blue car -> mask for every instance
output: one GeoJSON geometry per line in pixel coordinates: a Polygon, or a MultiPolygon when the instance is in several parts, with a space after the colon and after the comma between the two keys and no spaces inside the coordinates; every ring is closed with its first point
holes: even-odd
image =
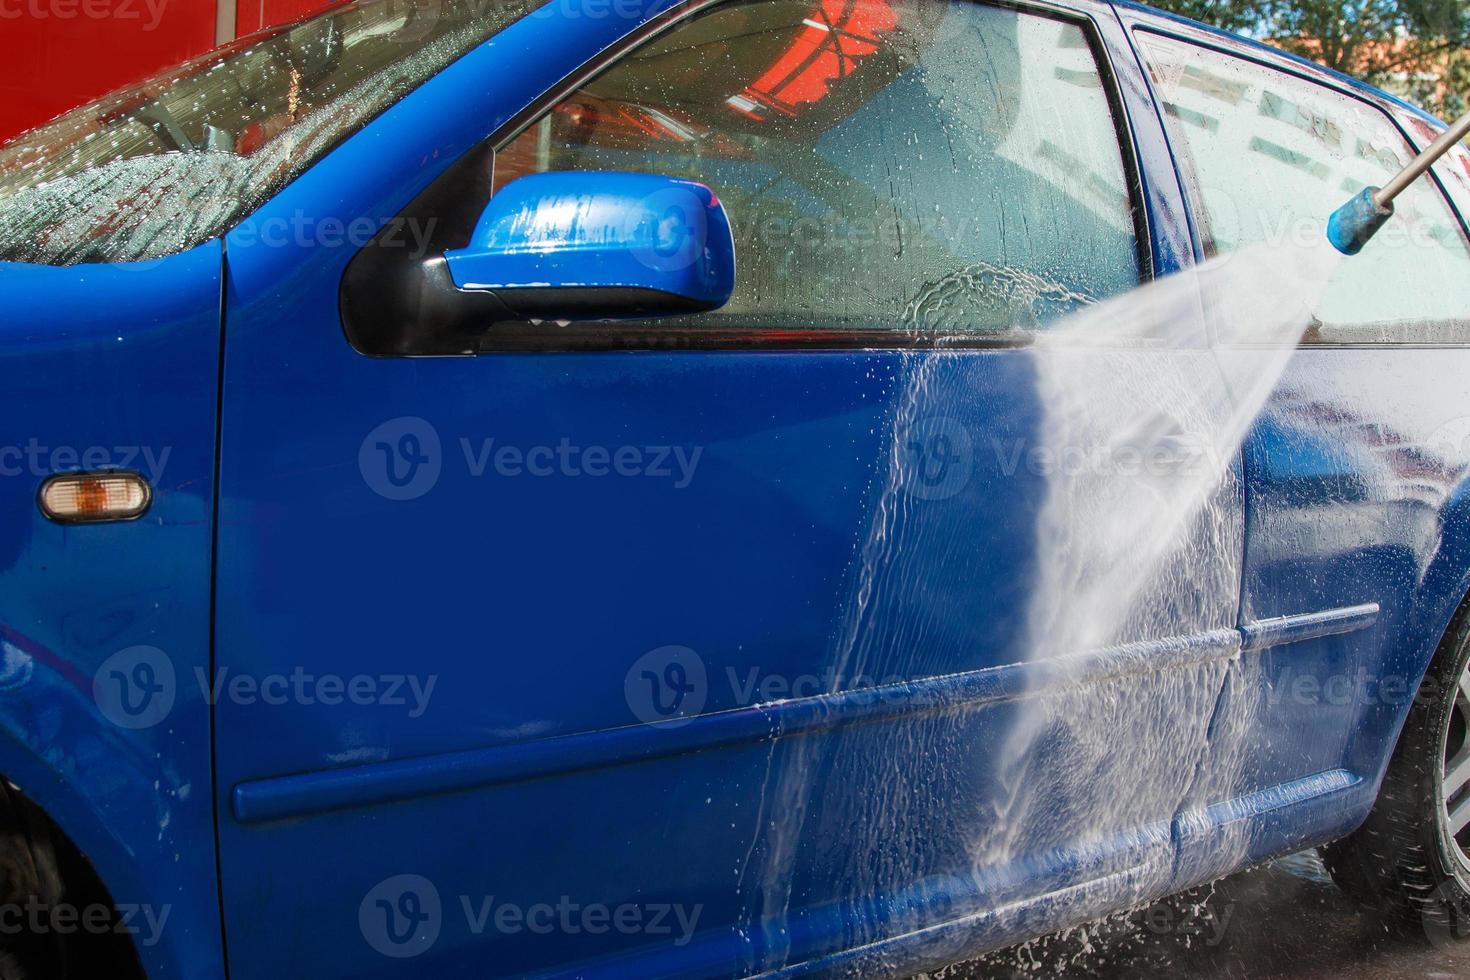
{"type": "Polygon", "coordinates": [[[1269,249],[1310,249],[1337,204],[1395,172],[1444,126],[1402,102],[1279,52],[1141,7],[1095,0],[501,0],[356,0],[311,20],[247,38],[0,147],[0,359],[8,387],[0,443],[1,977],[905,976],[1162,897],[1312,846],[1349,893],[1445,942],[1470,932],[1470,159],[1458,148],[1398,200],[1398,217],[1319,289],[1235,281],[1224,297],[1311,305],[1283,357],[1222,330],[1213,305],[1154,324],[1133,300],[1269,249]],[[1108,458],[1055,439],[1059,405],[1089,413],[1108,458]],[[1122,322],[1129,344],[1087,343],[1122,322]]]}

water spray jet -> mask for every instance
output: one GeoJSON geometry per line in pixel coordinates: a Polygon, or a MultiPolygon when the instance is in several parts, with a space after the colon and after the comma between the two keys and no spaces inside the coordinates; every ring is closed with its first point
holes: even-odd
{"type": "Polygon", "coordinates": [[[1368,187],[1347,202],[1331,215],[1327,227],[1327,238],[1337,250],[1346,255],[1356,255],[1377,232],[1394,214],[1393,203],[1397,196],[1421,176],[1454,145],[1470,134],[1470,113],[1466,113],[1427,147],[1406,167],[1382,188],[1368,187]]]}

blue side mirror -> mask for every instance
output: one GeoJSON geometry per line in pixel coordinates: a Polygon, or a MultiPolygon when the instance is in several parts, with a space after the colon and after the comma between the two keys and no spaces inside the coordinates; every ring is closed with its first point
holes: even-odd
{"type": "Polygon", "coordinates": [[[709,188],[694,182],[647,174],[611,172],[555,172],[522,177],[503,187],[489,202],[467,247],[447,252],[445,257],[453,284],[461,291],[490,292],[516,316],[532,319],[585,320],[652,317],[703,312],[723,307],[733,291],[735,272],[734,240],[725,210],[709,188]]]}

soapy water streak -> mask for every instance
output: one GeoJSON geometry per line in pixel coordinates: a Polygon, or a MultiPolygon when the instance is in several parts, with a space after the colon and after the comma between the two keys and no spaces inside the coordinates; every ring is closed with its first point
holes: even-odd
{"type": "MultiPolygon", "coordinates": [[[[1042,413],[1038,447],[1058,458],[1081,446],[1088,458],[1116,458],[1128,451],[1177,446],[1193,465],[1136,470],[1124,478],[1104,467],[1051,468],[1034,530],[1037,570],[1026,615],[1025,659],[1053,660],[1152,637],[1177,636],[1234,626],[1240,577],[1239,475],[1232,462],[1312,318],[1312,310],[1339,258],[1324,242],[1322,249],[1288,250],[1262,247],[1238,252],[1079,312],[1039,336],[1030,351],[1042,413]]],[[[1222,724],[1214,715],[1232,671],[1247,669],[1236,659],[1177,671],[1140,694],[1123,685],[1025,700],[1002,745],[983,747],[996,771],[995,812],[977,815],[968,853],[979,894],[991,894],[1022,854],[1022,842],[1049,819],[1073,834],[1069,816],[1046,812],[1057,796],[1085,799],[1100,811],[1093,822],[1101,836],[1150,814],[1174,814],[1188,795],[1227,799],[1243,779],[1251,721],[1247,710],[1222,724]],[[1117,744],[1130,726],[1164,735],[1159,744],[1117,744]],[[1208,749],[1210,774],[1201,786],[1204,754],[1208,749]]],[[[934,405],[935,366],[954,353],[906,356],[871,522],[856,555],[855,574],[828,676],[838,679],[885,674],[877,624],[893,612],[892,593],[924,588],[905,574],[905,537],[925,529],[902,519],[914,500],[905,490],[904,438],[934,405]]],[[[762,923],[763,967],[786,961],[793,866],[824,748],[820,739],[799,739],[774,752],[761,803],[769,832],[740,875],[755,871],[758,891],[747,894],[749,921],[762,923]]],[[[897,765],[856,814],[851,846],[871,849],[852,891],[876,896],[912,884],[924,871],[906,865],[905,844],[927,831],[919,778],[897,765]]],[[[905,757],[960,758],[962,728],[938,723],[923,736],[928,744],[903,746],[905,757]]],[[[1147,901],[1135,879],[1123,874],[1110,904],[1147,901]]],[[[933,921],[916,907],[907,921],[896,912],[888,930],[923,929],[933,921]]]]}
{"type": "MultiPolygon", "coordinates": [[[[1112,459],[1169,445],[1179,450],[1185,465],[1131,470],[1126,480],[1105,467],[1057,467],[1048,473],[1047,495],[1037,522],[1038,575],[1027,614],[1028,656],[1037,661],[1158,637],[1186,635],[1235,625],[1241,576],[1238,513],[1239,476],[1232,462],[1313,318],[1314,308],[1341,257],[1324,240],[1317,249],[1259,247],[1228,255],[1073,316],[1035,345],[1035,366],[1044,419],[1040,442],[1059,455],[1066,448],[1085,447],[1090,458],[1112,459]]],[[[1069,744],[1096,745],[1113,757],[1209,748],[1213,799],[1240,789],[1248,732],[1255,726],[1248,712],[1223,719],[1222,731],[1205,732],[1213,716],[1187,717],[1200,692],[1184,688],[1217,680],[1206,670],[1202,676],[1182,672],[1167,693],[1178,713],[1159,730],[1175,744],[1115,746],[1109,734],[1126,731],[1127,718],[1061,699],[1025,710],[998,755],[1002,778],[1020,809],[995,815],[992,835],[975,847],[976,860],[1005,862],[1032,815],[1024,812],[1027,786],[1041,764],[1076,780],[1096,779],[1108,760],[1098,757],[1039,760],[1034,750],[1041,735],[1060,724],[1072,729],[1069,744]]],[[[1169,789],[1112,781],[1112,791],[1137,812],[1171,812],[1165,801],[1147,798],[1169,789]]],[[[1128,763],[1145,772],[1152,768],[1136,757],[1128,763]]],[[[1237,656],[1230,669],[1249,671],[1237,656]]],[[[1229,673],[1220,667],[1217,683],[1225,684],[1229,673]]]]}
{"type": "Polygon", "coordinates": [[[1183,466],[1138,468],[1124,481],[1105,468],[1057,468],[1048,475],[1048,496],[1038,523],[1043,572],[1030,611],[1031,645],[1035,656],[1092,649],[1160,634],[1163,623],[1128,622],[1148,615],[1162,583],[1155,581],[1188,536],[1184,529],[1210,506],[1232,475],[1228,467],[1313,318],[1312,310],[1340,256],[1324,243],[1315,250],[1251,249],[1218,259],[1073,316],[1058,329],[1039,336],[1034,353],[1044,417],[1042,444],[1057,449],[1087,446],[1093,458],[1114,459],[1171,445],[1191,459],[1183,466]],[[1250,357],[1215,358],[1200,343],[1254,353],[1250,357]]]}
{"type": "Polygon", "coordinates": [[[991,321],[990,309],[999,309],[1008,312],[1016,329],[1029,329],[1058,315],[1095,302],[1092,297],[1054,282],[1032,271],[985,262],[978,262],[953,272],[936,282],[926,285],[905,311],[905,322],[911,326],[939,333],[964,329],[966,322],[977,315],[982,323],[991,321]]]}

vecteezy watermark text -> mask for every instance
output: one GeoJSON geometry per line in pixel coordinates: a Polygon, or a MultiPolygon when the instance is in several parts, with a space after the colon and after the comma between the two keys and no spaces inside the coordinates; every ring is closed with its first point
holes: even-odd
{"type": "Polygon", "coordinates": [[[939,692],[914,689],[908,676],[839,676],[835,669],[792,675],[726,665],[721,673],[711,674],[703,658],[689,646],[669,645],[644,653],[630,667],[624,677],[625,704],[639,721],[669,730],[686,724],[702,713],[713,694],[720,706],[742,707],[841,692],[860,701],[865,699],[917,707],[943,697],[939,692]]]}
{"type": "Polygon", "coordinates": [[[674,489],[683,490],[692,483],[703,455],[703,447],[665,444],[626,444],[617,446],[585,444],[564,436],[553,443],[523,445],[500,441],[497,437],[458,437],[458,454],[446,453],[438,430],[424,418],[399,416],[376,427],[362,440],[358,456],[359,470],[369,489],[390,500],[413,500],[433,490],[449,460],[462,459],[467,475],[473,478],[492,476],[503,478],[637,478],[668,482],[674,489]]]}
{"type": "Polygon", "coordinates": [[[542,445],[523,448],[512,445],[496,445],[495,438],[484,438],[477,445],[462,437],[460,444],[470,475],[480,478],[489,470],[502,477],[530,476],[535,477],[565,476],[570,477],[642,477],[671,480],[675,489],[684,489],[691,483],[703,452],[702,447],[660,445],[580,446],[563,437],[555,446],[542,445]]]}
{"type": "Polygon", "coordinates": [[[291,217],[248,218],[231,233],[232,246],[258,244],[270,248],[307,248],[311,247],[360,249],[372,244],[381,249],[405,250],[410,260],[427,257],[438,219],[421,220],[411,217],[394,217],[384,221],[360,216],[350,221],[336,216],[313,217],[298,209],[291,217]]]}
{"type": "Polygon", "coordinates": [[[135,446],[91,446],[83,447],[68,445],[48,446],[33,436],[23,445],[0,446],[0,477],[46,477],[57,473],[111,469],[141,471],[155,485],[160,481],[172,451],[172,447],[135,446]]]}
{"type": "Polygon", "coordinates": [[[688,906],[677,903],[629,902],[615,904],[580,902],[565,894],[552,901],[521,903],[490,895],[459,894],[449,913],[435,884],[420,874],[399,874],[382,881],[369,890],[359,905],[359,927],[364,938],[375,951],[393,958],[410,958],[432,949],[454,911],[461,917],[463,931],[473,936],[523,934],[572,936],[613,934],[647,936],[682,948],[693,938],[703,911],[702,904],[688,906]]]}
{"type": "MultiPolygon", "coordinates": [[[[406,713],[409,718],[421,718],[428,709],[439,675],[388,674],[357,674],[313,673],[299,666],[287,672],[274,672],[257,675],[220,668],[211,673],[200,667],[193,668],[192,678],[207,705],[275,706],[380,707],[406,713]]],[[[135,645],[105,659],[93,676],[93,698],[104,716],[122,728],[138,730],[154,727],[169,716],[180,695],[179,676],[170,657],[157,647],[135,645]]]]}
{"type": "Polygon", "coordinates": [[[0,21],[26,19],[36,21],[107,20],[141,22],[144,33],[158,29],[171,0],[0,0],[0,21]]]}
{"type": "Polygon", "coordinates": [[[158,942],[173,907],[167,904],[157,908],[150,905],[121,903],[114,906],[104,903],[93,903],[82,906],[66,903],[51,904],[34,895],[27,897],[24,903],[12,902],[0,904],[0,936],[36,935],[113,934],[134,936],[141,947],[151,947],[158,942]]]}
{"type": "Polygon", "coordinates": [[[296,705],[321,705],[330,707],[341,705],[400,707],[406,709],[407,717],[417,719],[426,712],[438,680],[437,674],[424,678],[410,674],[353,675],[349,677],[333,674],[312,674],[297,666],[288,674],[275,673],[258,677],[243,673],[231,674],[228,668],[219,668],[211,679],[201,667],[194,670],[195,679],[210,705],[229,703],[247,706],[259,703],[271,706],[296,705]]]}
{"type": "Polygon", "coordinates": [[[1218,908],[1207,902],[1196,904],[1182,904],[1177,900],[1167,900],[1133,911],[1126,919],[1129,923],[1158,937],[1172,936],[1199,937],[1208,948],[1218,946],[1224,939],[1235,910],[1235,903],[1225,903],[1218,908]]]}

